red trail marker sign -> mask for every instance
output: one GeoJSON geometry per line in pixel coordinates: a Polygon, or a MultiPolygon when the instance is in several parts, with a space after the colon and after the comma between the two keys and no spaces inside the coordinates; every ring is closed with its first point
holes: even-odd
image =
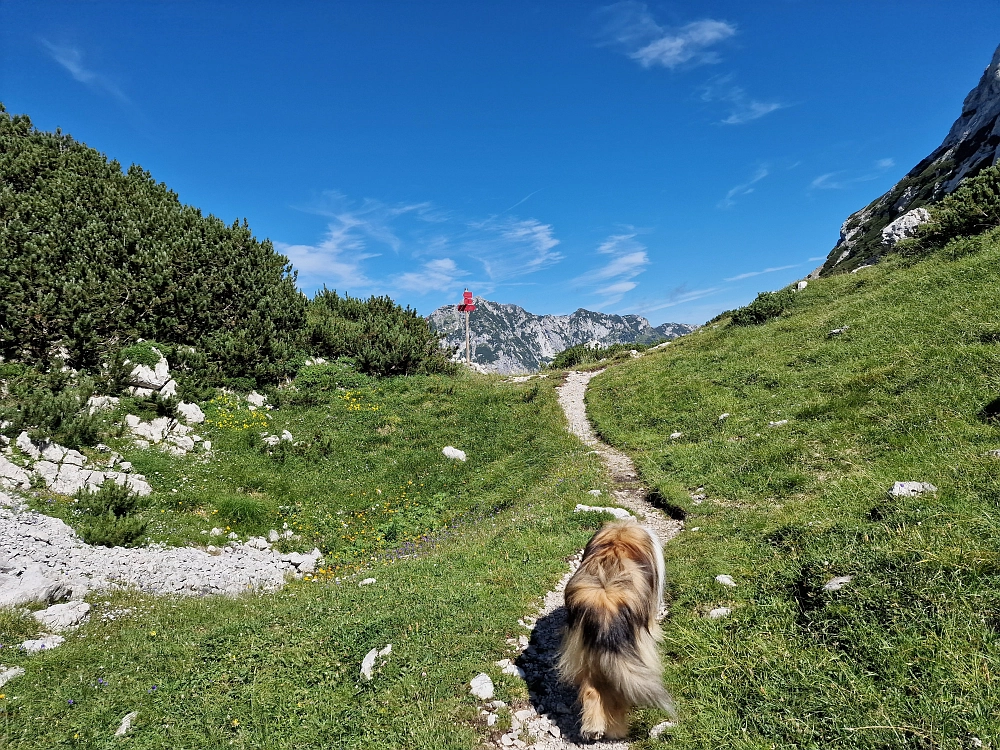
{"type": "Polygon", "coordinates": [[[476,309],[472,292],[466,289],[463,294],[463,302],[457,306],[457,310],[466,313],[466,359],[468,364],[471,364],[470,335],[470,313],[476,309]]]}

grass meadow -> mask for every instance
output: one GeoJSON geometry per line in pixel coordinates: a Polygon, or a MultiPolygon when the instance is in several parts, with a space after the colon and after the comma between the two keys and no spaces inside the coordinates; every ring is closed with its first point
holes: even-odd
{"type": "MultiPolygon", "coordinates": [[[[293,390],[270,393],[276,410],[250,412],[241,400],[223,396],[206,409],[211,424],[197,430],[214,444],[212,456],[169,457],[155,450],[124,450],[125,441],[109,437],[156,489],[142,513],[154,542],[210,544],[204,532],[216,525],[245,537],[288,525],[301,539],[282,543],[297,549],[320,548],[327,557],[322,571],[279,592],[228,598],[170,598],[123,592],[91,596],[92,618],[56,650],[28,656],[10,646],[35,632],[31,619],[9,612],[0,615],[0,663],[24,665],[28,673],[0,689],[0,746],[7,748],[470,748],[486,734],[467,683],[480,670],[492,674],[500,700],[525,699],[523,682],[500,674],[492,662],[511,655],[506,640],[526,632],[516,623],[566,571],[565,558],[582,547],[601,519],[571,512],[591,488],[608,489],[600,461],[566,432],[554,392],[555,378],[516,385],[472,375],[455,377],[422,376],[376,381],[352,391],[293,390]],[[369,683],[359,677],[360,662],[369,649],[392,643],[392,654],[369,683]],[[123,715],[137,709],[135,727],[124,739],[111,736],[123,715]],[[260,432],[279,433],[289,430],[297,444],[263,445],[260,432]],[[467,452],[469,461],[457,464],[440,453],[449,443],[467,452]],[[356,583],[367,576],[378,581],[362,588],[356,583]]],[[[70,501],[41,494],[33,502],[75,523],[70,501]]]]}
{"type": "Polygon", "coordinates": [[[894,259],[863,271],[809,282],[785,314],[762,325],[730,326],[725,317],[645,358],[615,366],[592,382],[587,406],[603,438],[631,454],[663,505],[686,519],[686,531],[667,547],[670,608],[664,652],[668,684],[680,700],[681,720],[663,742],[674,748],[955,748],[1000,747],[1000,459],[985,454],[1000,447],[1000,296],[996,282],[1000,259],[1000,233],[958,242],[920,263],[894,259]],[[890,499],[894,481],[931,482],[938,492],[890,499]],[[721,605],[733,609],[729,618],[709,619],[706,612],[721,605]],[[840,576],[853,576],[844,588],[826,591],[825,584],[840,576]],[[719,573],[733,576],[735,589],[715,583],[719,573]]]}

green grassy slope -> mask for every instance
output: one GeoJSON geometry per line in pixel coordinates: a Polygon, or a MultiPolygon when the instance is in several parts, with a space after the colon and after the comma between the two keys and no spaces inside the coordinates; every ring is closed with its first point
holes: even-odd
{"type": "Polygon", "coordinates": [[[511,655],[505,639],[525,632],[517,623],[566,570],[565,558],[583,545],[601,519],[571,512],[591,488],[608,489],[601,463],[566,432],[551,380],[514,385],[478,377],[448,379],[434,376],[384,380],[349,397],[334,390],[309,407],[285,404],[268,416],[271,433],[287,428],[307,445],[270,454],[260,446],[250,413],[209,411],[223,425],[203,432],[214,439],[216,455],[207,464],[193,458],[171,459],[152,451],[129,454],[157,488],[147,512],[156,538],[205,543],[201,530],[226,520],[244,536],[287,522],[304,537],[297,547],[321,546],[331,564],[315,580],[292,583],[281,592],[235,598],[180,599],[123,593],[89,598],[95,609],[90,622],[53,651],[28,657],[10,646],[33,633],[31,622],[8,611],[0,617],[0,662],[24,666],[28,673],[0,689],[0,748],[469,748],[486,732],[467,682],[480,671],[492,673],[500,700],[525,698],[523,682],[501,675],[492,662],[511,655]],[[370,648],[394,646],[388,662],[368,684],[359,677],[360,662],[370,648]],[[139,710],[134,731],[122,741],[111,737],[122,715],[139,710]],[[440,455],[446,443],[466,449],[469,462],[457,465],[440,455]],[[378,582],[360,589],[356,582],[369,575],[378,582]],[[412,549],[426,533],[436,541],[412,549]],[[112,620],[105,614],[130,609],[112,620]]]}
{"type": "Polygon", "coordinates": [[[645,358],[613,368],[592,383],[587,405],[603,437],[634,455],[645,478],[677,512],[686,514],[686,531],[668,546],[671,614],[665,625],[668,682],[680,699],[682,718],[669,743],[672,747],[807,748],[970,747],[1000,744],[1000,460],[983,454],[1000,446],[1000,425],[990,418],[1000,395],[1000,295],[995,284],[1000,263],[1000,232],[958,242],[918,264],[893,261],[860,272],[809,282],[785,315],[760,326],[730,327],[724,320],[645,358]],[[889,499],[893,481],[933,482],[939,491],[917,497],[889,499]],[[824,591],[825,582],[848,574],[854,579],[839,591],[824,591]],[[710,620],[706,612],[722,605],[734,610],[729,618],[710,620]],[[728,589],[713,580],[717,574],[731,574],[738,586],[728,589]],[[701,486],[708,499],[698,503],[690,496],[701,486]]]}

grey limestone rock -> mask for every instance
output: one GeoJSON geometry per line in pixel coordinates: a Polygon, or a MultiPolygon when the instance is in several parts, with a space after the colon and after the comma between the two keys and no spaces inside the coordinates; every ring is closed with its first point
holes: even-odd
{"type": "Polygon", "coordinates": [[[19,576],[13,576],[6,574],[0,574],[0,607],[17,607],[34,604],[50,604],[69,598],[72,594],[72,588],[67,583],[47,577],[40,565],[34,565],[24,570],[19,576]]]}
{"type": "Polygon", "coordinates": [[[919,207],[908,211],[891,222],[881,230],[882,244],[887,247],[891,247],[901,240],[915,236],[919,226],[932,220],[927,208],[919,207]]]}
{"type": "Polygon", "coordinates": [[[24,469],[11,462],[6,458],[0,455],[0,485],[5,485],[11,487],[17,487],[25,489],[30,488],[30,476],[24,469]]]}
{"type": "Polygon", "coordinates": [[[196,424],[204,422],[205,418],[205,414],[198,405],[193,403],[181,402],[176,408],[177,414],[189,424],[196,424]]]}
{"type": "Polygon", "coordinates": [[[54,632],[60,632],[76,628],[88,619],[91,609],[91,605],[83,601],[72,601],[53,605],[44,610],[35,612],[31,615],[43,626],[48,630],[54,632]]]}
{"type": "Polygon", "coordinates": [[[36,460],[41,457],[41,453],[31,440],[27,432],[22,431],[16,439],[15,444],[20,451],[31,458],[36,460]]]}
{"type": "Polygon", "coordinates": [[[937,491],[937,487],[932,484],[925,482],[904,481],[900,482],[895,482],[889,492],[890,496],[899,497],[912,497],[927,493],[932,493],[937,491]]]}

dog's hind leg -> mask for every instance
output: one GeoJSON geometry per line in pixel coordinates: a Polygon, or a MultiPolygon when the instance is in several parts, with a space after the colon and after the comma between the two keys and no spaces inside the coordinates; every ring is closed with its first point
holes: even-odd
{"type": "Polygon", "coordinates": [[[602,738],[607,730],[607,722],[604,705],[601,694],[594,686],[589,678],[585,678],[580,682],[578,695],[582,707],[581,728],[581,735],[587,740],[598,740],[602,738]]]}
{"type": "Polygon", "coordinates": [[[605,736],[609,740],[623,739],[627,737],[629,726],[629,720],[628,716],[629,708],[626,704],[615,704],[605,703],[605,713],[607,725],[605,736]]]}

